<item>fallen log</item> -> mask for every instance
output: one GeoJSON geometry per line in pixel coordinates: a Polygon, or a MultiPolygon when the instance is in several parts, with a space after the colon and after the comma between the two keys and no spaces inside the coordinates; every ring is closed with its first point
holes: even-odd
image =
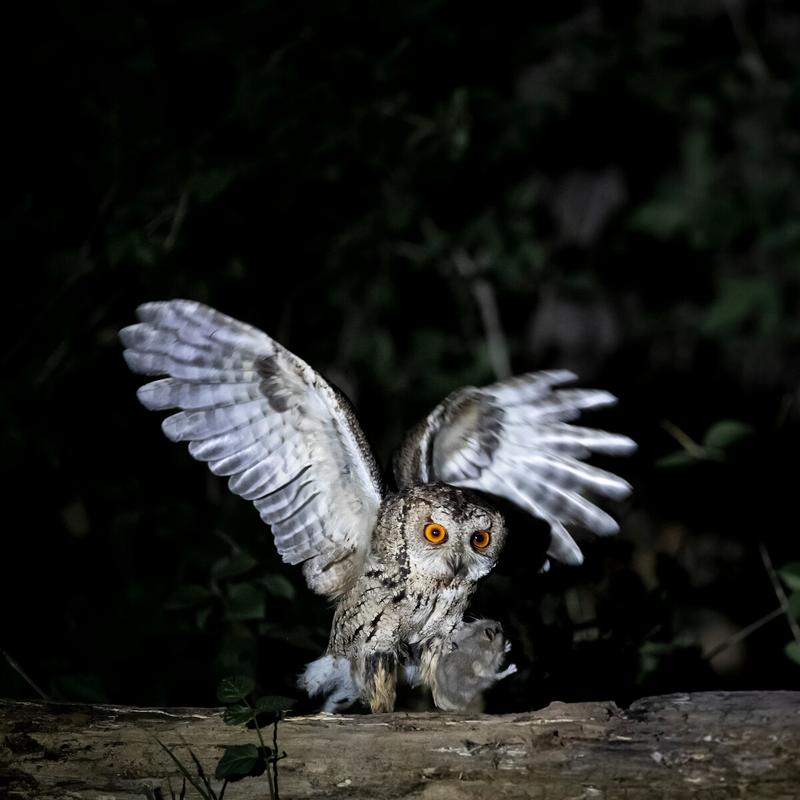
{"type": "MultiPolygon", "coordinates": [[[[800,790],[800,692],[745,692],[674,695],[641,699],[623,710],[610,703],[553,704],[539,711],[495,716],[422,713],[290,717],[279,724],[279,746],[289,755],[279,763],[280,796],[285,800],[337,798],[426,798],[534,798],[538,800],[569,798],[625,798],[629,800],[668,798],[793,798],[800,790]]],[[[121,799],[170,796],[169,785],[180,791],[179,771],[155,739],[160,740],[191,768],[190,747],[210,775],[226,745],[255,741],[252,730],[225,725],[217,709],[158,709],[0,700],[0,797],[16,800],[63,798],[121,799]]],[[[269,797],[266,778],[245,778],[227,787],[225,800],[246,800],[269,797]]],[[[188,784],[186,798],[198,796],[188,784]]]]}

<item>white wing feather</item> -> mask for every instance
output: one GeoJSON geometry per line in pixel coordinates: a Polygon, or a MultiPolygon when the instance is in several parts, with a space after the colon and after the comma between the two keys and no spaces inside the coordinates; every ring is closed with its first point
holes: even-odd
{"type": "Polygon", "coordinates": [[[314,370],[261,331],[194,301],[175,300],[144,304],[137,309],[140,322],[120,331],[129,368],[141,374],[170,376],[141,386],[137,396],[150,410],[182,409],[164,420],[161,427],[170,440],[188,442],[192,457],[207,462],[212,473],[229,477],[229,489],[254,503],[264,521],[271,526],[278,552],[288,564],[305,562],[304,572],[312,589],[331,596],[341,593],[361,568],[377,518],[383,491],[377,465],[348,404],[314,370]]]}
{"type": "Polygon", "coordinates": [[[602,536],[618,532],[617,521],[584,497],[586,492],[618,500],[628,496],[632,487],[621,477],[582,462],[593,453],[624,455],[633,452],[637,445],[626,436],[569,425],[584,411],[611,405],[617,400],[606,391],[554,388],[577,377],[568,370],[530,373],[482,388],[466,387],[451,394],[409,436],[395,458],[395,474],[400,487],[417,482],[441,481],[458,486],[480,490],[505,498],[550,524],[551,538],[548,554],[565,563],[580,563],[583,556],[565,526],[575,523],[602,536]]]}

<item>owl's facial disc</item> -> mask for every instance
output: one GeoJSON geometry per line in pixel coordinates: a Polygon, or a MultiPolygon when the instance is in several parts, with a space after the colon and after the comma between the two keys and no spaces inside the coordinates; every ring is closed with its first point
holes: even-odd
{"type": "MultiPolygon", "coordinates": [[[[405,490],[391,500],[386,509],[385,525],[380,526],[389,533],[399,523],[408,553],[410,569],[415,575],[446,584],[459,580],[471,583],[488,573],[496,563],[505,537],[505,524],[501,515],[481,498],[467,491],[444,484],[427,484],[405,490]]],[[[382,541],[389,547],[391,535],[382,541]]]]}

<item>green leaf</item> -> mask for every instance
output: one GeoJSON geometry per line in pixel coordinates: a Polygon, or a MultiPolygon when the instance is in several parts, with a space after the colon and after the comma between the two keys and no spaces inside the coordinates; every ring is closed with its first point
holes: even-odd
{"type": "Polygon", "coordinates": [[[197,610],[195,614],[195,620],[196,624],[199,629],[203,630],[213,609],[211,605],[207,605],[197,610]]]}
{"type": "Polygon", "coordinates": [[[773,281],[762,275],[747,276],[730,277],[722,279],[717,298],[709,307],[705,320],[701,322],[700,330],[705,334],[720,339],[738,334],[749,325],[755,329],[749,336],[770,336],[780,324],[782,304],[781,290],[773,281]]]}
{"type": "Polygon", "coordinates": [[[646,641],[639,647],[639,673],[637,681],[641,682],[657,670],[664,660],[667,657],[673,653],[675,649],[675,644],[666,642],[646,641]]]}
{"type": "Polygon", "coordinates": [[[217,687],[217,696],[220,701],[224,703],[235,703],[245,699],[255,689],[255,683],[252,678],[240,675],[224,678],[217,687]]]}
{"type": "Polygon", "coordinates": [[[295,599],[295,590],[293,585],[288,579],[281,575],[273,574],[264,577],[263,582],[268,592],[274,596],[289,600],[295,599]]]}
{"type": "Polygon", "coordinates": [[[639,652],[641,653],[653,655],[662,655],[674,652],[677,646],[672,642],[646,641],[639,647],[639,652]]]}
{"type": "Polygon", "coordinates": [[[794,641],[790,641],[785,647],[784,651],[787,656],[788,657],[797,664],[800,665],[800,643],[794,641]]]}
{"type": "Polygon", "coordinates": [[[800,561],[794,561],[786,564],[778,570],[780,576],[789,589],[794,592],[800,591],[800,561]]]}
{"type": "Polygon", "coordinates": [[[169,609],[175,610],[191,608],[207,603],[215,597],[214,593],[206,587],[195,584],[185,584],[178,587],[166,600],[165,607],[169,609]]]}
{"type": "Polygon", "coordinates": [[[721,420],[712,425],[706,432],[703,441],[703,445],[708,448],[719,449],[723,449],[732,445],[750,436],[754,431],[753,427],[743,422],[736,420],[721,420]]]}
{"type": "Polygon", "coordinates": [[[212,576],[218,579],[225,579],[245,574],[255,567],[259,562],[249,554],[244,552],[239,552],[220,559],[214,563],[211,569],[212,576]]]}
{"type": "Polygon", "coordinates": [[[672,237],[687,225],[687,216],[686,203],[677,184],[673,183],[665,184],[654,196],[640,205],[631,216],[631,225],[634,230],[641,231],[662,239],[667,239],[672,237]]]}
{"type": "Polygon", "coordinates": [[[264,619],[266,612],[266,602],[263,589],[250,583],[231,584],[228,588],[228,599],[226,617],[230,620],[243,620],[264,619]]]}
{"type": "Polygon", "coordinates": [[[215,777],[219,780],[224,779],[234,781],[253,774],[259,766],[262,760],[256,746],[252,744],[232,745],[227,746],[215,770],[215,777]]]}
{"type": "Polygon", "coordinates": [[[192,197],[202,204],[209,202],[224,192],[237,177],[237,168],[215,167],[193,173],[190,183],[192,197]]]}
{"type": "Polygon", "coordinates": [[[683,467],[697,463],[698,459],[685,450],[680,450],[659,459],[655,462],[655,466],[661,468],[668,468],[683,467]]]}
{"type": "Polygon", "coordinates": [[[800,620],[800,591],[795,591],[788,597],[788,609],[790,614],[796,619],[800,620]]]}
{"type": "Polygon", "coordinates": [[[239,704],[226,707],[223,717],[224,724],[233,725],[245,724],[251,721],[254,717],[255,713],[253,709],[246,705],[239,704]]]}
{"type": "Polygon", "coordinates": [[[275,713],[288,710],[297,702],[293,699],[281,696],[262,696],[257,699],[255,705],[256,712],[261,713],[275,713]]]}

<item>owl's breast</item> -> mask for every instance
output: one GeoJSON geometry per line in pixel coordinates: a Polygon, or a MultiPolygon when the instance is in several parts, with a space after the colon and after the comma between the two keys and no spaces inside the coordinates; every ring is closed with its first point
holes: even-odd
{"type": "Polygon", "coordinates": [[[417,644],[433,638],[442,638],[447,636],[460,624],[468,602],[474,588],[474,583],[456,579],[449,583],[435,582],[425,582],[420,586],[409,585],[407,595],[403,601],[405,607],[402,615],[401,640],[410,644],[417,644]]]}
{"type": "Polygon", "coordinates": [[[448,636],[460,623],[475,583],[456,579],[448,583],[405,576],[379,570],[367,571],[349,593],[342,598],[335,613],[328,650],[333,655],[351,656],[358,652],[377,652],[402,649],[406,645],[413,645],[448,636]]]}

